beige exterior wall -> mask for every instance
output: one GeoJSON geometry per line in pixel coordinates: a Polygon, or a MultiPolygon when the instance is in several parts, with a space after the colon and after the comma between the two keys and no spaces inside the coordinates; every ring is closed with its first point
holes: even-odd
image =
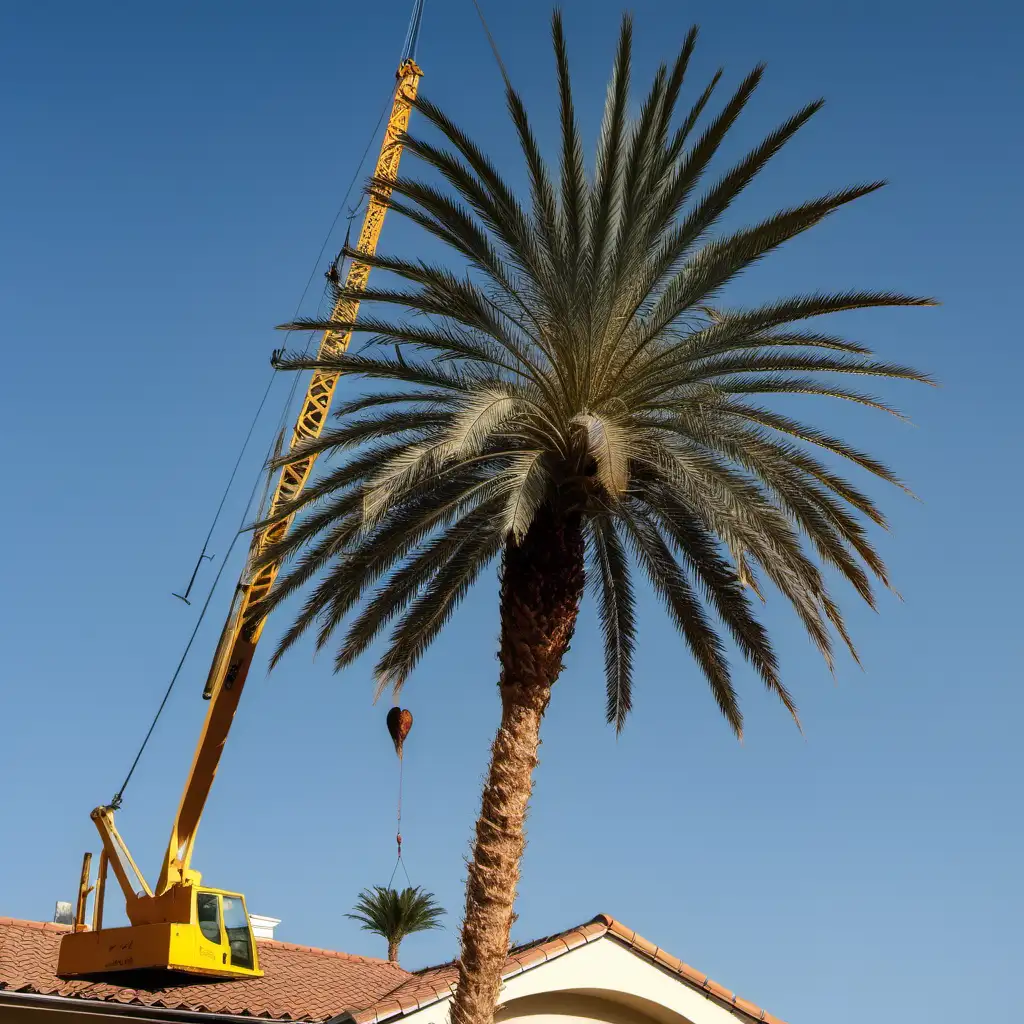
{"type": "Polygon", "coordinates": [[[497,1018],[500,1024],[651,1024],[664,1020],[664,1016],[658,1012],[660,1008],[617,1001],[604,996],[585,995],[576,993],[546,993],[515,1000],[505,1006],[497,1018]]]}
{"type": "MultiPolygon", "coordinates": [[[[502,990],[498,1024],[736,1024],[738,1016],[685,984],[676,976],[642,958],[606,936],[506,981],[502,990]]],[[[402,1024],[447,1024],[450,999],[405,1016],[402,1024]]]]}

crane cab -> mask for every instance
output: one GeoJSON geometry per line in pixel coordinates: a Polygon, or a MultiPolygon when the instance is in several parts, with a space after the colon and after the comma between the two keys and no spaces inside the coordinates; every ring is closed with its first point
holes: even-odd
{"type": "Polygon", "coordinates": [[[166,976],[176,974],[225,979],[262,976],[245,901],[241,894],[200,886],[186,886],[190,892],[188,921],[154,921],[121,927],[86,930],[81,926],[64,936],[61,943],[57,974],[62,977],[112,981],[112,976],[121,976],[137,984],[142,976],[166,980],[166,976]]]}

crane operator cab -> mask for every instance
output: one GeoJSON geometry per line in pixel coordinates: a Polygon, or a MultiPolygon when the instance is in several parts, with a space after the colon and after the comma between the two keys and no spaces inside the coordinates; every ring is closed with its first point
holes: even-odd
{"type": "Polygon", "coordinates": [[[124,975],[126,981],[137,980],[141,973],[197,975],[224,979],[262,976],[243,895],[204,887],[184,886],[177,894],[188,899],[190,921],[133,922],[131,926],[74,931],[65,936],[61,945],[57,973],[61,977],[111,980],[112,975],[124,975]]]}
{"type": "Polygon", "coordinates": [[[207,943],[220,947],[222,965],[230,963],[231,968],[249,971],[255,970],[255,952],[248,915],[242,895],[217,892],[212,890],[200,891],[196,893],[198,926],[203,940],[207,943]]]}
{"type": "Polygon", "coordinates": [[[199,935],[195,937],[194,947],[203,962],[209,961],[211,951],[216,966],[229,968],[232,974],[258,974],[256,963],[256,951],[243,895],[208,889],[201,889],[196,892],[196,919],[199,935]]]}

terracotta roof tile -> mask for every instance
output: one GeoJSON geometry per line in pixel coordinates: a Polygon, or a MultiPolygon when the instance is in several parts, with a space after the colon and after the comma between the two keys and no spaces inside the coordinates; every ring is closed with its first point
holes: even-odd
{"type": "Polygon", "coordinates": [[[676,974],[687,983],[706,992],[738,1011],[751,1020],[762,1021],[766,1024],[785,1024],[785,1022],[750,1001],[741,998],[726,988],[713,981],[706,975],[659,948],[653,947],[634,932],[614,919],[600,914],[598,919],[606,921],[608,934],[625,942],[660,966],[676,974]],[[653,952],[648,953],[645,948],[650,946],[653,952]]]}
{"type": "MultiPolygon", "coordinates": [[[[343,1013],[351,1014],[357,1024],[378,1024],[450,997],[457,979],[456,963],[443,964],[411,974],[385,961],[270,940],[259,941],[260,960],[265,977],[149,991],[89,982],[67,982],[55,977],[58,945],[65,926],[0,918],[0,990],[202,1012],[248,1015],[278,1021],[297,1020],[320,1022],[343,1013]]],[[[506,979],[608,935],[674,975],[686,984],[751,1021],[780,1024],[784,1022],[661,949],[609,916],[600,915],[588,923],[510,950],[503,974],[506,979]]]]}
{"type": "Polygon", "coordinates": [[[538,947],[531,950],[526,950],[516,956],[516,959],[526,968],[545,962],[548,957],[547,952],[543,949],[538,947]]]}
{"type": "Polygon", "coordinates": [[[260,961],[265,977],[146,990],[84,981],[65,981],[55,976],[58,948],[65,926],[0,917],[0,990],[200,1012],[248,1015],[273,1020],[323,1021],[345,1010],[355,1010],[373,1003],[413,976],[386,961],[271,940],[258,940],[260,961]]]}

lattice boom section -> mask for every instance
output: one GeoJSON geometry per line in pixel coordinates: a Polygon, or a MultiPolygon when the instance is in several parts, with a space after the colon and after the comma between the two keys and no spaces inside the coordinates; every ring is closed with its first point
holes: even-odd
{"type": "MultiPolygon", "coordinates": [[[[402,152],[401,137],[407,127],[422,71],[411,61],[406,61],[399,70],[399,82],[385,137],[375,170],[375,177],[386,181],[396,179],[402,152]]],[[[339,374],[314,371],[293,433],[290,451],[320,436],[327,418],[339,374]]],[[[283,468],[267,514],[269,519],[299,497],[309,477],[316,459],[315,455],[288,464],[283,468]]],[[[263,621],[254,617],[250,610],[270,592],[280,568],[280,563],[272,563],[255,572],[250,581],[241,613],[244,634],[254,643],[262,631],[263,621]]],[[[391,190],[381,186],[370,198],[359,239],[359,252],[374,255],[378,243],[391,190]]],[[[250,563],[269,547],[280,542],[288,533],[294,518],[294,514],[270,526],[254,538],[250,551],[250,563]]],[[[328,332],[322,337],[318,352],[320,358],[346,351],[352,331],[328,332]]],[[[371,270],[366,263],[356,260],[350,266],[346,280],[346,289],[349,293],[364,290],[371,270]]],[[[359,302],[357,298],[346,297],[339,300],[332,313],[332,319],[352,322],[358,313],[359,302]]]]}

